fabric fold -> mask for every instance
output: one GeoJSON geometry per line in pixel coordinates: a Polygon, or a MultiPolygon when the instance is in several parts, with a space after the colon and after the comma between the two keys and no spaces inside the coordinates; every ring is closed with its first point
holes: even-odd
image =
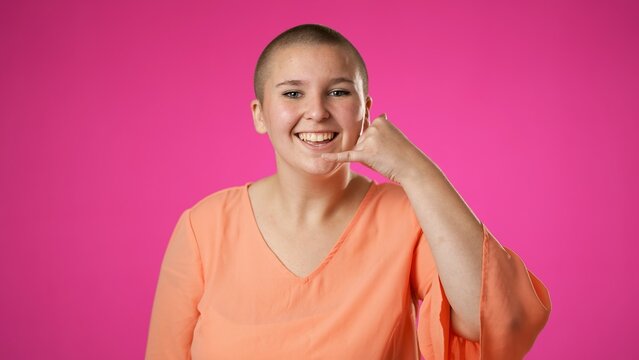
{"type": "MultiPolygon", "coordinates": [[[[537,336],[547,322],[551,308],[551,304],[548,291],[542,282],[528,270],[519,256],[511,250],[503,247],[482,222],[483,238],[483,252],[480,309],[480,341],[472,341],[456,334],[452,329],[451,308],[438,275],[430,277],[432,283],[424,287],[422,304],[419,310],[418,335],[418,342],[421,354],[428,359],[444,360],[457,359],[522,359],[532,346],[537,336]]],[[[422,233],[419,241],[426,241],[422,233]]]]}

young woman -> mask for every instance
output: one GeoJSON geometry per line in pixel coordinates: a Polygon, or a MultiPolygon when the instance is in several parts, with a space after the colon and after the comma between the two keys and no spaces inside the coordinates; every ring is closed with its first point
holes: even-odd
{"type": "Polygon", "coordinates": [[[285,31],[267,45],[257,63],[254,81],[256,99],[250,103],[257,132],[268,136],[274,149],[278,172],[262,179],[215,192],[181,213],[164,257],[152,311],[146,359],[417,359],[420,353],[428,359],[518,359],[524,357],[548,319],[551,305],[548,291],[514,252],[501,246],[484,225],[477,219],[435,163],[403,135],[384,114],[371,121],[367,70],[359,53],[348,40],[332,29],[309,23],[285,31]],[[359,161],[392,181],[380,184],[350,170],[349,162],[359,161]],[[419,327],[415,327],[416,311],[419,315],[419,327]]]}

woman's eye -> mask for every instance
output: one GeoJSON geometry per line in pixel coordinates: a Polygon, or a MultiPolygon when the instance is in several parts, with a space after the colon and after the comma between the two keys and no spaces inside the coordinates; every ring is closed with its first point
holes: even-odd
{"type": "Polygon", "coordinates": [[[291,91],[284,93],[284,95],[290,98],[297,98],[301,96],[301,93],[297,91],[291,91]]]}
{"type": "Polygon", "coordinates": [[[334,96],[339,96],[337,97],[344,96],[350,94],[350,92],[349,91],[341,90],[334,90],[329,93],[334,94],[336,95],[334,96]]]}

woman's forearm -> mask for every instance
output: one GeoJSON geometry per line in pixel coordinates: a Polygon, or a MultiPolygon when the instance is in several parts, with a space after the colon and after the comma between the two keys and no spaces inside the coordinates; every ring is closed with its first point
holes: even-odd
{"type": "Polygon", "coordinates": [[[451,305],[451,315],[454,328],[458,334],[471,340],[479,341],[480,323],[480,303],[483,231],[479,221],[439,168],[424,154],[421,158],[414,161],[411,170],[405,173],[403,178],[396,180],[401,184],[409,199],[431,249],[444,290],[451,305]]]}

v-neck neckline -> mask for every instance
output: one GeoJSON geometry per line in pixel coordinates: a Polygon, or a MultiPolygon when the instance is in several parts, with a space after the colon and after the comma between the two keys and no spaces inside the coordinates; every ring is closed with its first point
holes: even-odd
{"type": "Polygon", "coordinates": [[[333,245],[331,249],[314,270],[305,276],[299,276],[294,273],[282,262],[274,251],[270,248],[263,235],[258,225],[249,194],[248,189],[253,182],[247,182],[243,187],[243,193],[244,201],[251,218],[251,228],[255,233],[260,247],[270,254],[270,258],[275,260],[277,267],[286,274],[287,277],[291,278],[295,281],[302,283],[307,283],[313,278],[319,274],[335,255],[339,250],[347,237],[357,222],[367,204],[370,200],[378,185],[372,178],[364,196],[361,200],[354,214],[337,240],[333,245]]]}

